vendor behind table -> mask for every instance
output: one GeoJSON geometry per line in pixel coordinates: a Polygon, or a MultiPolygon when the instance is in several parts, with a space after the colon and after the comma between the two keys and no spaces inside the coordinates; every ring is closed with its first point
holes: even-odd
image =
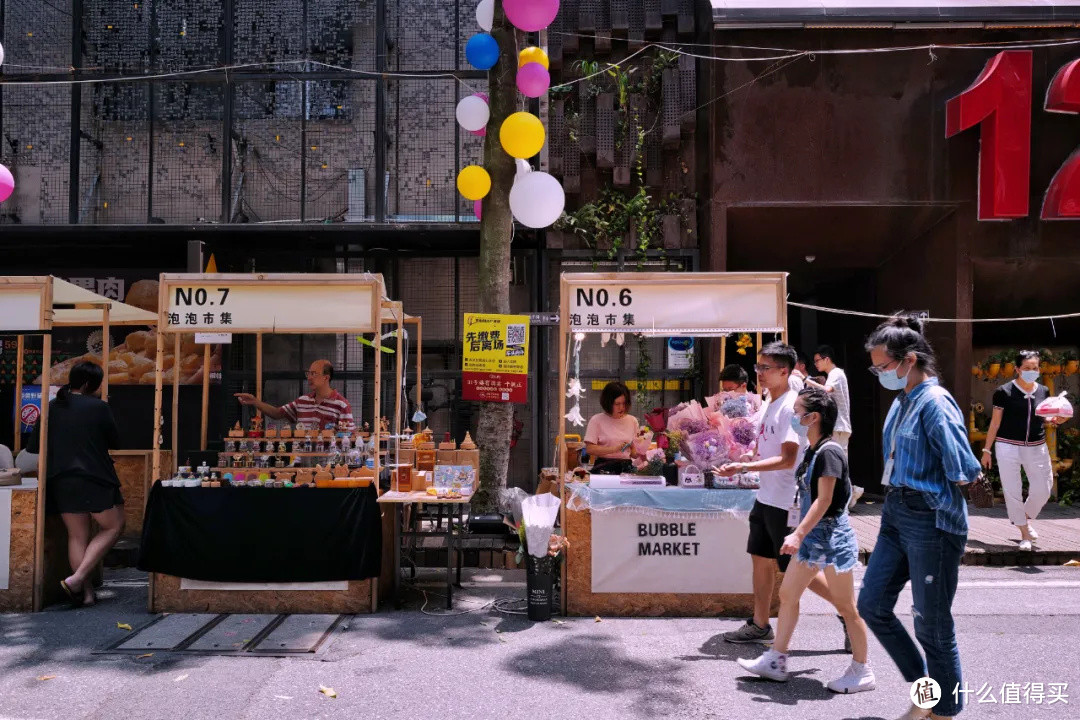
{"type": "Polygon", "coordinates": [[[607,383],[601,392],[600,402],[603,412],[593,415],[589,420],[584,438],[587,453],[594,458],[593,473],[600,474],[619,474],[631,471],[632,444],[638,435],[639,423],[629,412],[632,406],[632,396],[626,385],[617,381],[607,383]]]}
{"type": "Polygon", "coordinates": [[[315,429],[331,428],[346,431],[354,430],[356,426],[351,407],[347,399],[331,386],[335,369],[329,360],[315,360],[306,372],[306,376],[310,392],[283,406],[277,407],[264,402],[247,393],[237,393],[235,396],[242,405],[253,405],[266,417],[276,420],[286,419],[291,423],[315,429]]]}

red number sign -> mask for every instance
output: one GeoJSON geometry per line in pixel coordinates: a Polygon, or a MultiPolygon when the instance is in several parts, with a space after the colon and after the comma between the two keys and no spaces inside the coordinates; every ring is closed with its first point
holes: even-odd
{"type": "Polygon", "coordinates": [[[1028,214],[1029,194],[1032,74],[1032,52],[1027,50],[1001,52],[990,60],[972,86],[947,102],[946,111],[946,136],[950,137],[977,125],[981,125],[978,201],[978,219],[983,220],[1020,218],[1028,214]]]}
{"type": "MultiPolygon", "coordinates": [[[[1052,180],[1045,196],[1041,214],[1043,220],[1080,219],[1080,150],[1073,153],[1057,172],[1052,180]]],[[[1047,93],[1045,104],[1046,111],[1070,114],[1080,114],[1080,60],[1075,60],[1060,69],[1052,81],[1047,93]]]]}

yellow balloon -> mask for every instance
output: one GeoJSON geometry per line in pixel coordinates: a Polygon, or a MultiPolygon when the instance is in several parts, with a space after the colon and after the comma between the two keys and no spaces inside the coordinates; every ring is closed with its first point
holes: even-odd
{"type": "Polygon", "coordinates": [[[541,64],[545,69],[549,69],[549,59],[544,50],[538,47],[528,47],[519,52],[519,68],[530,62],[535,62],[541,64]]]}
{"type": "Polygon", "coordinates": [[[469,165],[462,169],[457,178],[457,187],[459,191],[466,199],[475,201],[483,198],[489,193],[491,186],[491,178],[487,171],[482,167],[474,165],[469,165]]]}
{"type": "Polygon", "coordinates": [[[528,159],[539,153],[545,143],[545,131],[542,123],[536,116],[526,112],[516,112],[509,116],[502,124],[499,136],[501,145],[510,156],[521,159],[528,159]]]}

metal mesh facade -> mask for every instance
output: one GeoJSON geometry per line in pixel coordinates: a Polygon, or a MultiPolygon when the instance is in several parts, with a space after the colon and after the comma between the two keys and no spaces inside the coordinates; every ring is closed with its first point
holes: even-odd
{"type": "Polygon", "coordinates": [[[474,4],[448,0],[421,4],[387,0],[73,0],[42,3],[1,0],[0,37],[6,52],[0,98],[0,160],[16,174],[17,194],[0,208],[0,224],[36,224],[474,222],[471,204],[460,201],[454,185],[459,167],[482,157],[482,139],[459,130],[453,115],[458,98],[486,87],[486,75],[469,68],[462,55],[465,40],[476,31],[474,4]],[[417,77],[394,78],[380,73],[409,73],[417,77]],[[460,71],[462,83],[445,75],[460,71]]]}

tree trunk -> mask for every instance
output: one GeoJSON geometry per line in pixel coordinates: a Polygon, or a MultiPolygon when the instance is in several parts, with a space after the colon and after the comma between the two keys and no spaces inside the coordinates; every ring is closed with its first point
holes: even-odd
{"type": "MultiPolygon", "coordinates": [[[[517,59],[514,27],[506,19],[501,3],[496,3],[492,34],[500,46],[500,60],[489,72],[489,97],[490,115],[484,147],[484,165],[491,177],[492,184],[490,194],[483,199],[478,286],[480,312],[505,314],[510,312],[510,284],[512,217],[509,205],[509,193],[515,176],[515,161],[502,149],[499,139],[499,130],[504,120],[516,110],[516,83],[517,59]]],[[[496,509],[499,491],[506,487],[513,419],[513,404],[485,402],[480,407],[477,441],[480,452],[480,487],[471,503],[479,513],[496,509]]]]}

